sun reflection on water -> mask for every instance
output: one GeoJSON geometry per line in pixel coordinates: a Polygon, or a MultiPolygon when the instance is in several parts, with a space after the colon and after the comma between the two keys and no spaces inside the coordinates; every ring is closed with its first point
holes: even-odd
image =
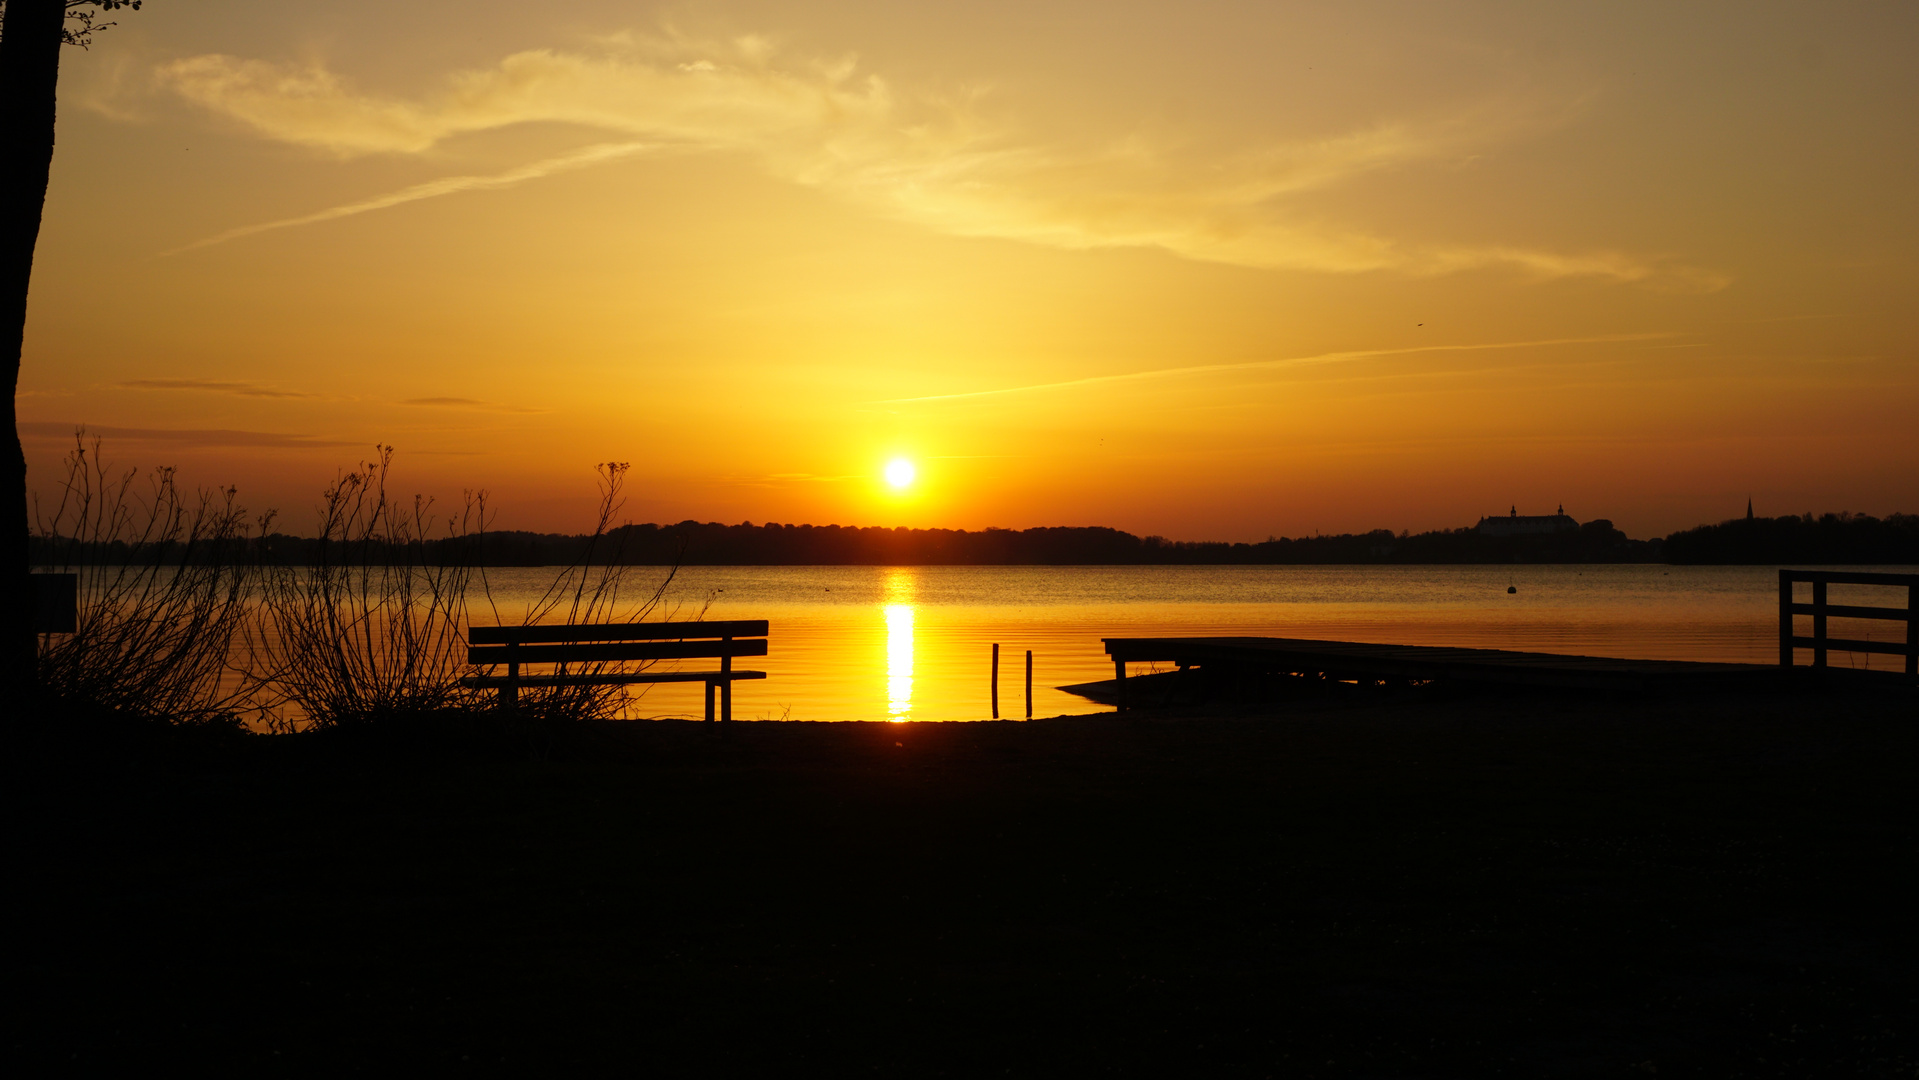
{"type": "Polygon", "coordinates": [[[911,570],[888,571],[885,587],[886,599],[883,609],[887,630],[887,696],[889,721],[900,722],[910,718],[914,677],[914,630],[916,587],[917,583],[911,570]]]}

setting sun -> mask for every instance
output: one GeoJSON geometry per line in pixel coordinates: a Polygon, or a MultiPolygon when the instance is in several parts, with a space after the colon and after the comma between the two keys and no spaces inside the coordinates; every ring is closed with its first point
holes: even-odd
{"type": "Polygon", "coordinates": [[[884,475],[888,483],[896,489],[905,489],[915,481],[917,471],[912,462],[902,458],[896,458],[885,466],[884,475]]]}

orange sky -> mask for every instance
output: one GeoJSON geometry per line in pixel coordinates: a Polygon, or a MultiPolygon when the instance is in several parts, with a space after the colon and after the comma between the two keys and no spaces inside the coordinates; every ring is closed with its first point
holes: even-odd
{"type": "Polygon", "coordinates": [[[483,486],[506,526],[570,531],[588,524],[595,461],[632,461],[630,518],[984,527],[1095,523],[1188,539],[1466,526],[1485,513],[1566,511],[1648,536],[1744,512],[1919,511],[1919,209],[1919,7],[1653,4],[1555,9],[1486,4],[1068,3],[298,4],[154,1],[64,60],[58,152],[36,267],[19,402],[34,485],[44,489],[75,424],[89,425],[121,465],[178,464],[189,483],[228,484],[302,531],[321,485],[382,442],[397,446],[397,482],[448,499],[483,486]],[[895,455],[916,461],[920,479],[893,495],[880,470],[895,455]]]}

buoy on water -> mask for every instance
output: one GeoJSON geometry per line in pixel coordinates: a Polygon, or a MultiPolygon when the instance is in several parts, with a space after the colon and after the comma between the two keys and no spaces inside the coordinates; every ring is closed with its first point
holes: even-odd
{"type": "Polygon", "coordinates": [[[1510,594],[1516,594],[1517,590],[1515,585],[1509,585],[1508,592],[1510,594]]]}

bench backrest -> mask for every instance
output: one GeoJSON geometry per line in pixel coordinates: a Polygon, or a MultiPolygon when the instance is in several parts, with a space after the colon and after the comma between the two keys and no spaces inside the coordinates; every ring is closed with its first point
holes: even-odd
{"type": "Polygon", "coordinates": [[[733,621],[578,625],[478,626],[468,628],[470,665],[589,662],[697,658],[724,658],[767,655],[767,620],[737,620],[733,621]]]}

